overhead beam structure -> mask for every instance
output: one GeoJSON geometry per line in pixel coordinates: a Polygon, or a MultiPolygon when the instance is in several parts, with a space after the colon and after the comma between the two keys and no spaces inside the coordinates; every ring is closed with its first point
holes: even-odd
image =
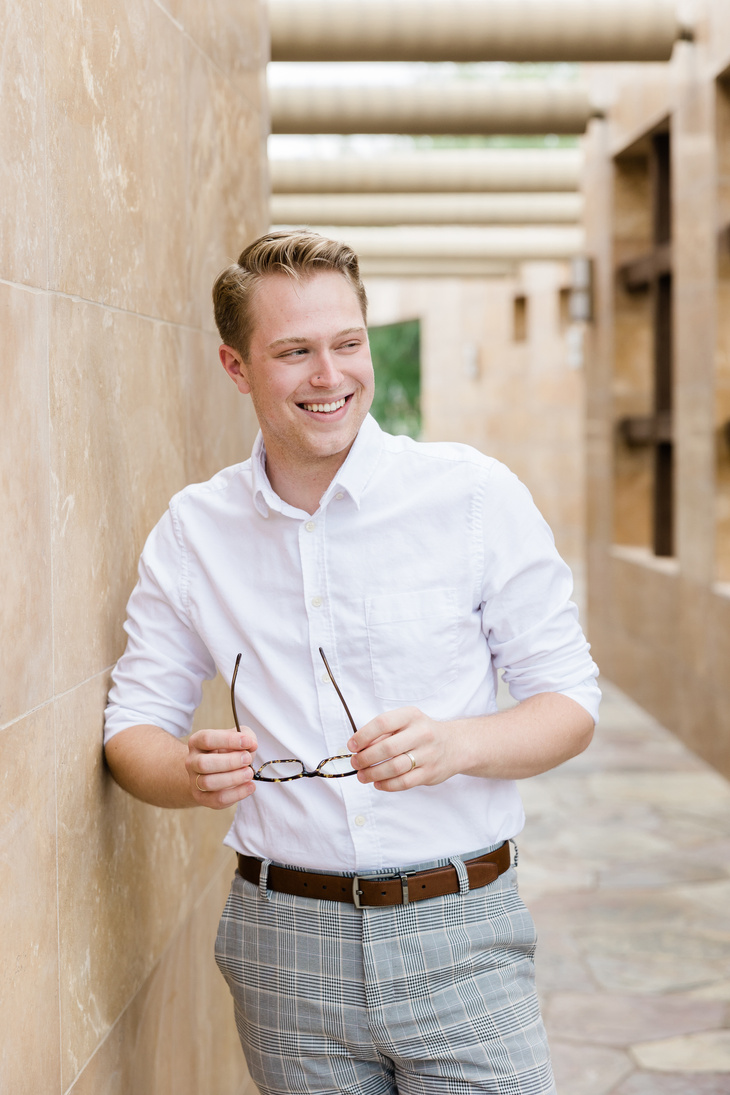
{"type": "Polygon", "coordinates": [[[268,0],[273,61],[545,61],[668,61],[676,39],[691,34],[678,20],[675,0],[469,0],[268,0]]]}
{"type": "Polygon", "coordinates": [[[542,259],[565,260],[581,253],[585,245],[584,230],[579,226],[453,227],[407,227],[377,228],[327,225],[313,226],[316,231],[330,238],[347,242],[363,260],[449,260],[453,261],[476,260],[486,263],[504,263],[542,259]]]}
{"type": "Polygon", "coordinates": [[[464,194],[446,194],[313,194],[273,195],[270,200],[270,219],[276,223],[317,224],[376,226],[403,225],[486,224],[575,224],[581,219],[584,198],[577,193],[514,194],[510,193],[464,194]]]}
{"type": "Polygon", "coordinates": [[[283,86],[269,88],[272,133],[324,134],[379,133],[412,134],[579,134],[584,132],[590,117],[597,112],[592,109],[587,88],[578,82],[563,82],[510,80],[492,81],[452,80],[402,86],[283,86]]]}
{"type": "Polygon", "coordinates": [[[575,191],[579,188],[583,163],[583,154],[578,148],[552,149],[455,149],[362,157],[349,156],[336,158],[269,160],[271,184],[273,193],[292,194],[402,193],[453,192],[458,193],[575,191]]]}
{"type": "Polygon", "coordinates": [[[363,277],[435,277],[439,278],[452,277],[504,278],[516,275],[519,268],[517,262],[491,260],[471,257],[453,258],[417,258],[377,256],[359,258],[359,270],[363,277]]]}

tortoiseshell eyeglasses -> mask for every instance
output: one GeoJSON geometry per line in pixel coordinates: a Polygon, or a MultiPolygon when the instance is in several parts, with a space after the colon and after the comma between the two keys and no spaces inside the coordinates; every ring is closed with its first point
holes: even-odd
{"type": "MultiPolygon", "coordinates": [[[[273,760],[267,762],[254,772],[253,779],[257,781],[279,783],[304,778],[320,777],[325,778],[341,778],[358,774],[350,763],[351,753],[326,758],[320,762],[315,770],[309,772],[302,761],[297,759],[273,760]]],[[[324,652],[320,646],[319,651],[330,679],[344,708],[354,733],[357,728],[345,700],[333,675],[324,652]]],[[[235,695],[235,685],[242,654],[238,653],[236,660],[231,685],[231,700],[233,715],[237,731],[241,732],[237,711],[235,695]]]]}

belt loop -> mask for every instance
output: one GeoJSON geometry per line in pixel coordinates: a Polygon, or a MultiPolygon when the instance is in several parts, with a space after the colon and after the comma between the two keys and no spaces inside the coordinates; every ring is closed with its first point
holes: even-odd
{"type": "Polygon", "coordinates": [[[268,858],[262,859],[260,870],[258,887],[259,897],[263,900],[270,901],[268,887],[268,870],[272,861],[268,858]]]}
{"type": "Polygon", "coordinates": [[[459,893],[463,895],[469,892],[469,880],[466,867],[461,857],[457,856],[450,857],[450,862],[456,870],[459,882],[459,893]]]}
{"type": "Polygon", "coordinates": [[[518,846],[515,840],[513,838],[512,842],[514,849],[514,856],[512,865],[516,868],[518,866],[519,858],[519,851],[518,846]]]}

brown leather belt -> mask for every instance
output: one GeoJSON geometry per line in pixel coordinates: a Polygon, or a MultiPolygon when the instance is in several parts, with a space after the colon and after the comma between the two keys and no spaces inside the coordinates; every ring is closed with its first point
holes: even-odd
{"type": "MultiPolygon", "coordinates": [[[[274,891],[292,895],[354,904],[357,908],[395,906],[460,892],[457,871],[451,864],[444,867],[415,872],[383,872],[382,877],[373,877],[377,872],[368,872],[368,876],[347,876],[289,869],[271,864],[268,869],[267,887],[274,891]]],[[[465,861],[470,890],[478,889],[494,881],[511,866],[510,843],[506,841],[501,847],[482,856],[465,861]]],[[[255,885],[259,884],[261,861],[257,858],[238,854],[238,870],[242,877],[255,885]]]]}

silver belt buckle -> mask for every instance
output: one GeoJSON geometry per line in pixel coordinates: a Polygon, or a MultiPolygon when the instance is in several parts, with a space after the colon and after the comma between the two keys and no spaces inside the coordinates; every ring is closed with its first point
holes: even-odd
{"type": "Polygon", "coordinates": [[[387,875],[378,873],[361,876],[357,875],[352,878],[352,891],[353,903],[357,909],[362,909],[368,907],[378,907],[376,906],[363,906],[360,900],[360,896],[363,892],[359,887],[360,880],[383,880],[400,879],[402,892],[402,900],[401,904],[405,905],[409,903],[408,874],[400,872],[387,875]]]}
{"type": "Polygon", "coordinates": [[[352,889],[353,903],[357,909],[362,909],[363,907],[360,901],[360,896],[363,891],[358,888],[361,877],[357,875],[355,875],[352,880],[352,889]]]}

